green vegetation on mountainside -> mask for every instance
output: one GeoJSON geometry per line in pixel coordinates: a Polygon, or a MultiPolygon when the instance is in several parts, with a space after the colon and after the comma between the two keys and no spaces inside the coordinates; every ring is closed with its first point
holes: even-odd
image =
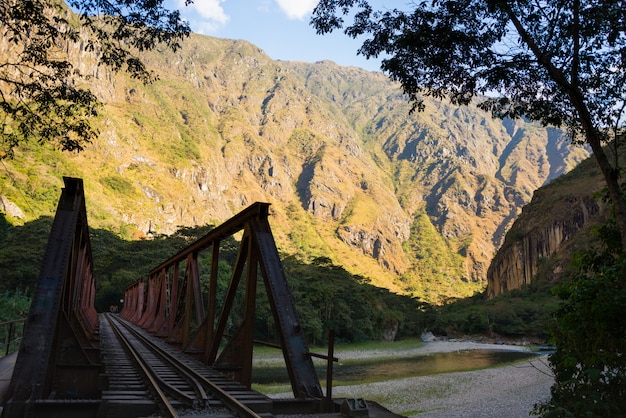
{"type": "Polygon", "coordinates": [[[489,300],[485,298],[484,292],[469,298],[450,301],[445,305],[433,307],[427,321],[428,329],[436,335],[447,336],[451,338],[466,336],[476,336],[498,338],[508,338],[519,341],[524,340],[531,343],[543,343],[549,339],[550,324],[554,314],[559,306],[559,300],[551,292],[552,284],[545,281],[539,281],[531,286],[517,289],[489,300]]]}
{"type": "Polygon", "coordinates": [[[512,219],[538,186],[584,157],[584,150],[569,148],[566,138],[520,121],[496,122],[472,106],[463,109],[428,100],[427,112],[409,115],[409,107],[397,86],[383,75],[324,62],[313,64],[273,61],[249,42],[224,40],[192,35],[177,53],[148,52],[145,63],[159,73],[159,80],[147,86],[126,77],[103,72],[93,79],[93,89],[105,104],[99,111],[100,136],[80,154],[62,154],[36,144],[25,144],[0,169],[0,194],[20,208],[26,218],[6,217],[14,226],[54,214],[64,175],[83,178],[90,226],[126,239],[142,239],[151,234],[173,234],[181,227],[220,223],[255,201],[271,202],[271,225],[281,251],[308,262],[321,256],[378,286],[432,303],[469,295],[484,288],[487,265],[512,219]],[[521,164],[528,155],[543,156],[549,144],[552,156],[521,164]]]}
{"type": "Polygon", "coordinates": [[[405,284],[403,290],[410,295],[440,304],[451,298],[466,297],[482,291],[482,284],[475,282],[457,282],[450,279],[456,277],[462,277],[462,271],[463,257],[451,248],[449,243],[444,240],[437,232],[426,213],[422,211],[415,216],[411,229],[411,237],[405,244],[405,251],[415,257],[412,268],[399,278],[400,282],[405,284]],[[411,277],[419,277],[419,280],[411,279],[411,277]]]}

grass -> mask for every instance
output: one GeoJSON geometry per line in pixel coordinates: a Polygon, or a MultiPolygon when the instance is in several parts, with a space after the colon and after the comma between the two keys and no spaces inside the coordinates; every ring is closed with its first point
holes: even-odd
{"type": "Polygon", "coordinates": [[[274,384],[276,385],[268,384],[259,384],[253,383],[251,387],[256,391],[262,393],[266,395],[274,395],[283,393],[287,393],[292,391],[291,385],[282,385],[274,384]]]}

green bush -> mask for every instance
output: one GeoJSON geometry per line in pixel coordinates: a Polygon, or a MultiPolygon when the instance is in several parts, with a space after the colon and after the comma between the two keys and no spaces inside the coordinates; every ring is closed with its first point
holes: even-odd
{"type": "Polygon", "coordinates": [[[132,196],[135,192],[135,188],[131,181],[121,176],[117,175],[111,175],[100,178],[100,182],[101,184],[107,187],[114,192],[126,196],[132,196]]]}
{"type": "Polygon", "coordinates": [[[425,316],[422,310],[422,304],[415,299],[394,294],[386,290],[365,283],[361,277],[352,275],[341,267],[333,265],[329,259],[322,257],[313,260],[309,265],[294,257],[286,256],[283,261],[285,271],[307,339],[313,345],[324,344],[329,330],[334,330],[336,341],[351,342],[376,341],[381,340],[384,330],[397,327],[397,338],[416,337],[423,329],[425,316]]]}
{"type": "Polygon", "coordinates": [[[626,256],[618,241],[611,241],[611,227],[604,227],[602,235],[606,245],[599,251],[591,250],[577,257],[578,272],[572,280],[556,288],[556,293],[564,301],[556,315],[556,323],[553,331],[557,350],[550,357],[550,363],[555,376],[555,384],[551,390],[551,399],[536,406],[535,413],[544,417],[626,417],[626,279],[626,256]]]}
{"type": "Polygon", "coordinates": [[[0,294],[0,322],[4,322],[12,320],[21,319],[26,317],[30,308],[31,298],[28,294],[19,290],[14,291],[5,291],[0,294]]]}
{"type": "Polygon", "coordinates": [[[533,338],[539,340],[546,340],[549,335],[548,331],[549,323],[558,306],[558,299],[550,293],[549,287],[543,286],[528,286],[491,299],[487,300],[484,293],[477,293],[473,297],[451,301],[447,304],[440,307],[431,307],[435,314],[428,316],[427,327],[436,334],[452,336],[465,335],[479,335],[498,336],[514,338],[533,338]]]}
{"type": "Polygon", "coordinates": [[[42,217],[37,220],[25,223],[24,226],[6,227],[3,238],[0,242],[0,292],[13,292],[17,290],[32,293],[37,279],[46,247],[53,219],[49,217],[42,217]]]}

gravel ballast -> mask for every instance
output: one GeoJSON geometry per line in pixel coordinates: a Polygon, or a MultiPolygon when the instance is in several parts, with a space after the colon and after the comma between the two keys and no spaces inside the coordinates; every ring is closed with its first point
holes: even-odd
{"type": "MultiPolygon", "coordinates": [[[[546,354],[528,360],[509,365],[474,371],[447,373],[348,386],[334,386],[333,391],[333,398],[361,398],[375,400],[390,410],[400,415],[423,418],[445,417],[449,418],[462,417],[505,417],[509,418],[528,417],[535,404],[550,397],[550,388],[554,381],[549,367],[546,354]]],[[[397,355],[414,355],[475,349],[528,350],[522,346],[478,343],[459,341],[433,341],[415,349],[405,350],[397,355]]],[[[377,357],[377,353],[366,353],[345,351],[341,353],[341,358],[377,357]]],[[[387,351],[379,355],[390,355],[387,351]]]]}

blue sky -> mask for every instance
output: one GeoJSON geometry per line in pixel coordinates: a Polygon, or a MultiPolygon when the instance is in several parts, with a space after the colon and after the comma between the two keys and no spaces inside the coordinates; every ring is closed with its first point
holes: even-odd
{"type": "Polygon", "coordinates": [[[361,44],[358,40],[354,40],[337,31],[323,36],[316,34],[314,28],[309,25],[311,13],[318,0],[195,0],[191,6],[184,6],[184,0],[166,0],[166,7],[180,10],[184,18],[188,20],[194,32],[221,38],[247,40],[264,50],[272,59],[281,60],[314,62],[325,59],[331,60],[341,65],[357,66],[372,71],[379,71],[379,61],[367,60],[361,56],[357,56],[357,51],[361,44]]]}

